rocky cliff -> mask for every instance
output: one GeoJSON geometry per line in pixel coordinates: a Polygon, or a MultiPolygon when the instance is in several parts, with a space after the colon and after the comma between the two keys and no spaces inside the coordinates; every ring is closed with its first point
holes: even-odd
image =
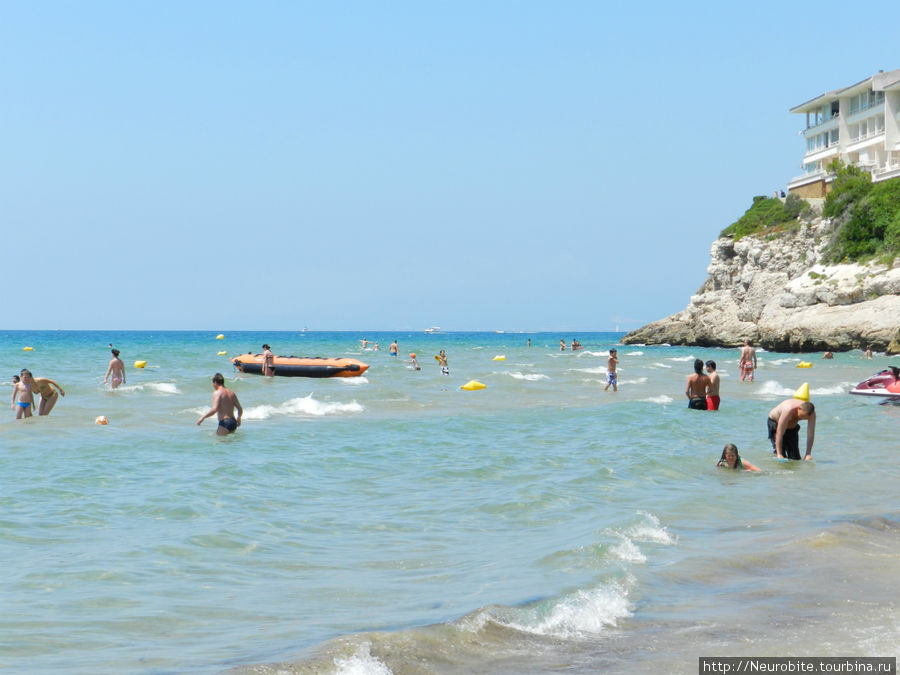
{"type": "Polygon", "coordinates": [[[626,334],[624,344],[676,344],[710,346],[737,346],[745,340],[773,351],[835,351],[870,347],[874,350],[900,354],[900,267],[891,268],[878,263],[829,265],[822,263],[822,253],[834,234],[832,221],[816,217],[787,232],[764,236],[746,236],[737,241],[730,237],[721,237],[713,243],[707,279],[683,311],[626,334]]]}

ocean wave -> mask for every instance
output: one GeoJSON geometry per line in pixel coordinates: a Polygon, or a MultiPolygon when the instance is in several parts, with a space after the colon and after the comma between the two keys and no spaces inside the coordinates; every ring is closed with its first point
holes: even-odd
{"type": "Polygon", "coordinates": [[[796,363],[802,360],[799,358],[792,358],[786,357],[788,358],[781,358],[768,362],[769,364],[774,365],[783,365],[789,363],[796,363]]]}
{"type": "Polygon", "coordinates": [[[546,375],[538,373],[534,373],[524,374],[520,372],[509,372],[505,374],[507,374],[511,377],[518,380],[533,381],[544,380],[548,380],[551,378],[546,375]]]}
{"type": "Polygon", "coordinates": [[[595,357],[603,356],[607,356],[610,354],[607,352],[598,352],[586,350],[582,350],[579,356],[597,356],[595,357]]]}
{"type": "Polygon", "coordinates": [[[666,395],[657,396],[641,399],[641,401],[650,403],[661,404],[666,405],[674,402],[674,399],[666,395]]]}
{"type": "Polygon", "coordinates": [[[249,420],[265,420],[278,415],[293,416],[297,415],[320,416],[362,412],[365,408],[355,400],[349,403],[329,402],[318,401],[314,399],[312,393],[306,396],[288,400],[279,406],[265,405],[256,406],[246,409],[242,419],[249,420]]]}
{"type": "Polygon", "coordinates": [[[670,369],[673,367],[670,365],[658,362],[656,363],[650,364],[650,367],[656,367],[661,368],[670,369]]]}
{"type": "Polygon", "coordinates": [[[371,643],[367,641],[359,645],[356,652],[352,655],[348,657],[336,657],[332,660],[336,668],[335,675],[391,675],[393,671],[382,662],[371,654],[371,643]]]}
{"type": "Polygon", "coordinates": [[[640,356],[644,355],[644,351],[632,351],[634,352],[628,352],[624,354],[627,356],[640,356]]]}
{"type": "Polygon", "coordinates": [[[599,634],[607,628],[615,626],[618,620],[631,614],[631,609],[627,589],[618,583],[610,581],[607,585],[585,590],[579,590],[555,600],[541,602],[529,607],[519,608],[497,607],[484,610],[481,625],[491,622],[525,633],[567,639],[599,634]]]}
{"type": "Polygon", "coordinates": [[[672,357],[668,359],[669,361],[682,362],[693,362],[696,357],[692,356],[685,356],[681,357],[672,357]]]}
{"type": "Polygon", "coordinates": [[[634,541],[648,542],[667,545],[672,545],[677,543],[677,538],[668,531],[654,514],[647,512],[638,512],[641,518],[640,522],[627,527],[623,534],[628,538],[634,541]]]}
{"type": "Polygon", "coordinates": [[[763,396],[792,396],[795,390],[788,388],[774,380],[764,380],[757,389],[756,393],[763,396]]]}
{"type": "Polygon", "coordinates": [[[164,394],[169,395],[180,394],[181,392],[174,383],[162,382],[151,382],[138,385],[122,385],[113,391],[132,393],[147,390],[153,393],[164,394]]]}
{"type": "Polygon", "coordinates": [[[357,376],[355,377],[348,377],[334,378],[339,380],[343,383],[349,386],[356,386],[370,383],[369,380],[364,376],[357,376]]]}
{"type": "Polygon", "coordinates": [[[592,368],[574,369],[570,369],[571,372],[579,372],[591,374],[599,374],[608,372],[606,366],[599,366],[592,368]]]}
{"type": "Polygon", "coordinates": [[[857,383],[845,382],[840,384],[829,387],[811,387],[810,391],[811,395],[821,396],[838,395],[845,394],[855,387],[857,383]]]}
{"type": "Polygon", "coordinates": [[[640,549],[631,539],[624,538],[620,543],[611,547],[610,552],[619,559],[625,562],[642,564],[646,562],[646,556],[642,553],[640,549]]]}
{"type": "Polygon", "coordinates": [[[648,381],[648,377],[639,377],[632,380],[619,380],[618,383],[621,384],[643,384],[648,381]]]}

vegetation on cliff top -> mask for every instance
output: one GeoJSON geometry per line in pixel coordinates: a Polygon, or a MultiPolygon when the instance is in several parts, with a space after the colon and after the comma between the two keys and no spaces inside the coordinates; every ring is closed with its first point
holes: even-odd
{"type": "MultiPolygon", "coordinates": [[[[873,184],[869,174],[854,166],[847,166],[837,160],[827,168],[836,175],[823,209],[823,216],[834,219],[836,225],[835,234],[825,254],[827,260],[834,262],[848,262],[879,258],[890,264],[900,253],[900,177],[873,184]]],[[[789,195],[783,204],[778,198],[754,197],[751,206],[742,217],[721,232],[722,236],[732,235],[735,240],[751,234],[773,234],[799,224],[798,219],[807,217],[811,211],[808,203],[795,195],[789,195]]]]}
{"type": "Polygon", "coordinates": [[[892,179],[872,184],[869,174],[853,166],[846,166],[836,161],[828,167],[837,174],[830,193],[826,197],[823,215],[837,220],[836,235],[827,252],[827,258],[834,262],[844,262],[879,257],[892,261],[900,252],[900,179],[892,179]]]}
{"type": "Polygon", "coordinates": [[[753,203],[740,219],[723,230],[721,236],[733,235],[736,241],[745,236],[766,231],[774,231],[797,222],[798,217],[807,215],[810,211],[809,203],[793,194],[787,197],[783,204],[780,199],[757,196],[753,198],[753,203]]]}

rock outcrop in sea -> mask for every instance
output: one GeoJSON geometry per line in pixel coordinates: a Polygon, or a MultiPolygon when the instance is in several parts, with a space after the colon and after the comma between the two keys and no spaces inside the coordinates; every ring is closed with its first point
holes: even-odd
{"type": "Polygon", "coordinates": [[[874,262],[867,264],[824,264],[823,254],[834,234],[834,224],[828,219],[816,217],[795,228],[776,234],[746,236],[737,241],[730,236],[719,237],[712,245],[708,277],[683,311],[628,333],[623,339],[624,344],[670,344],[731,347],[742,344],[745,339],[768,350],[787,352],[862,349],[900,353],[900,268],[874,262]]]}

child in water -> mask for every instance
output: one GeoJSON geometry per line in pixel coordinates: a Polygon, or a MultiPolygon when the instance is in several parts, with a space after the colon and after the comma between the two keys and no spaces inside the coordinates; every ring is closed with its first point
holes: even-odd
{"type": "Polygon", "coordinates": [[[717,465],[717,467],[737,470],[742,469],[748,471],[760,471],[760,469],[748,461],[742,461],[737,448],[734,444],[730,443],[725,445],[720,459],[717,465]]]}

